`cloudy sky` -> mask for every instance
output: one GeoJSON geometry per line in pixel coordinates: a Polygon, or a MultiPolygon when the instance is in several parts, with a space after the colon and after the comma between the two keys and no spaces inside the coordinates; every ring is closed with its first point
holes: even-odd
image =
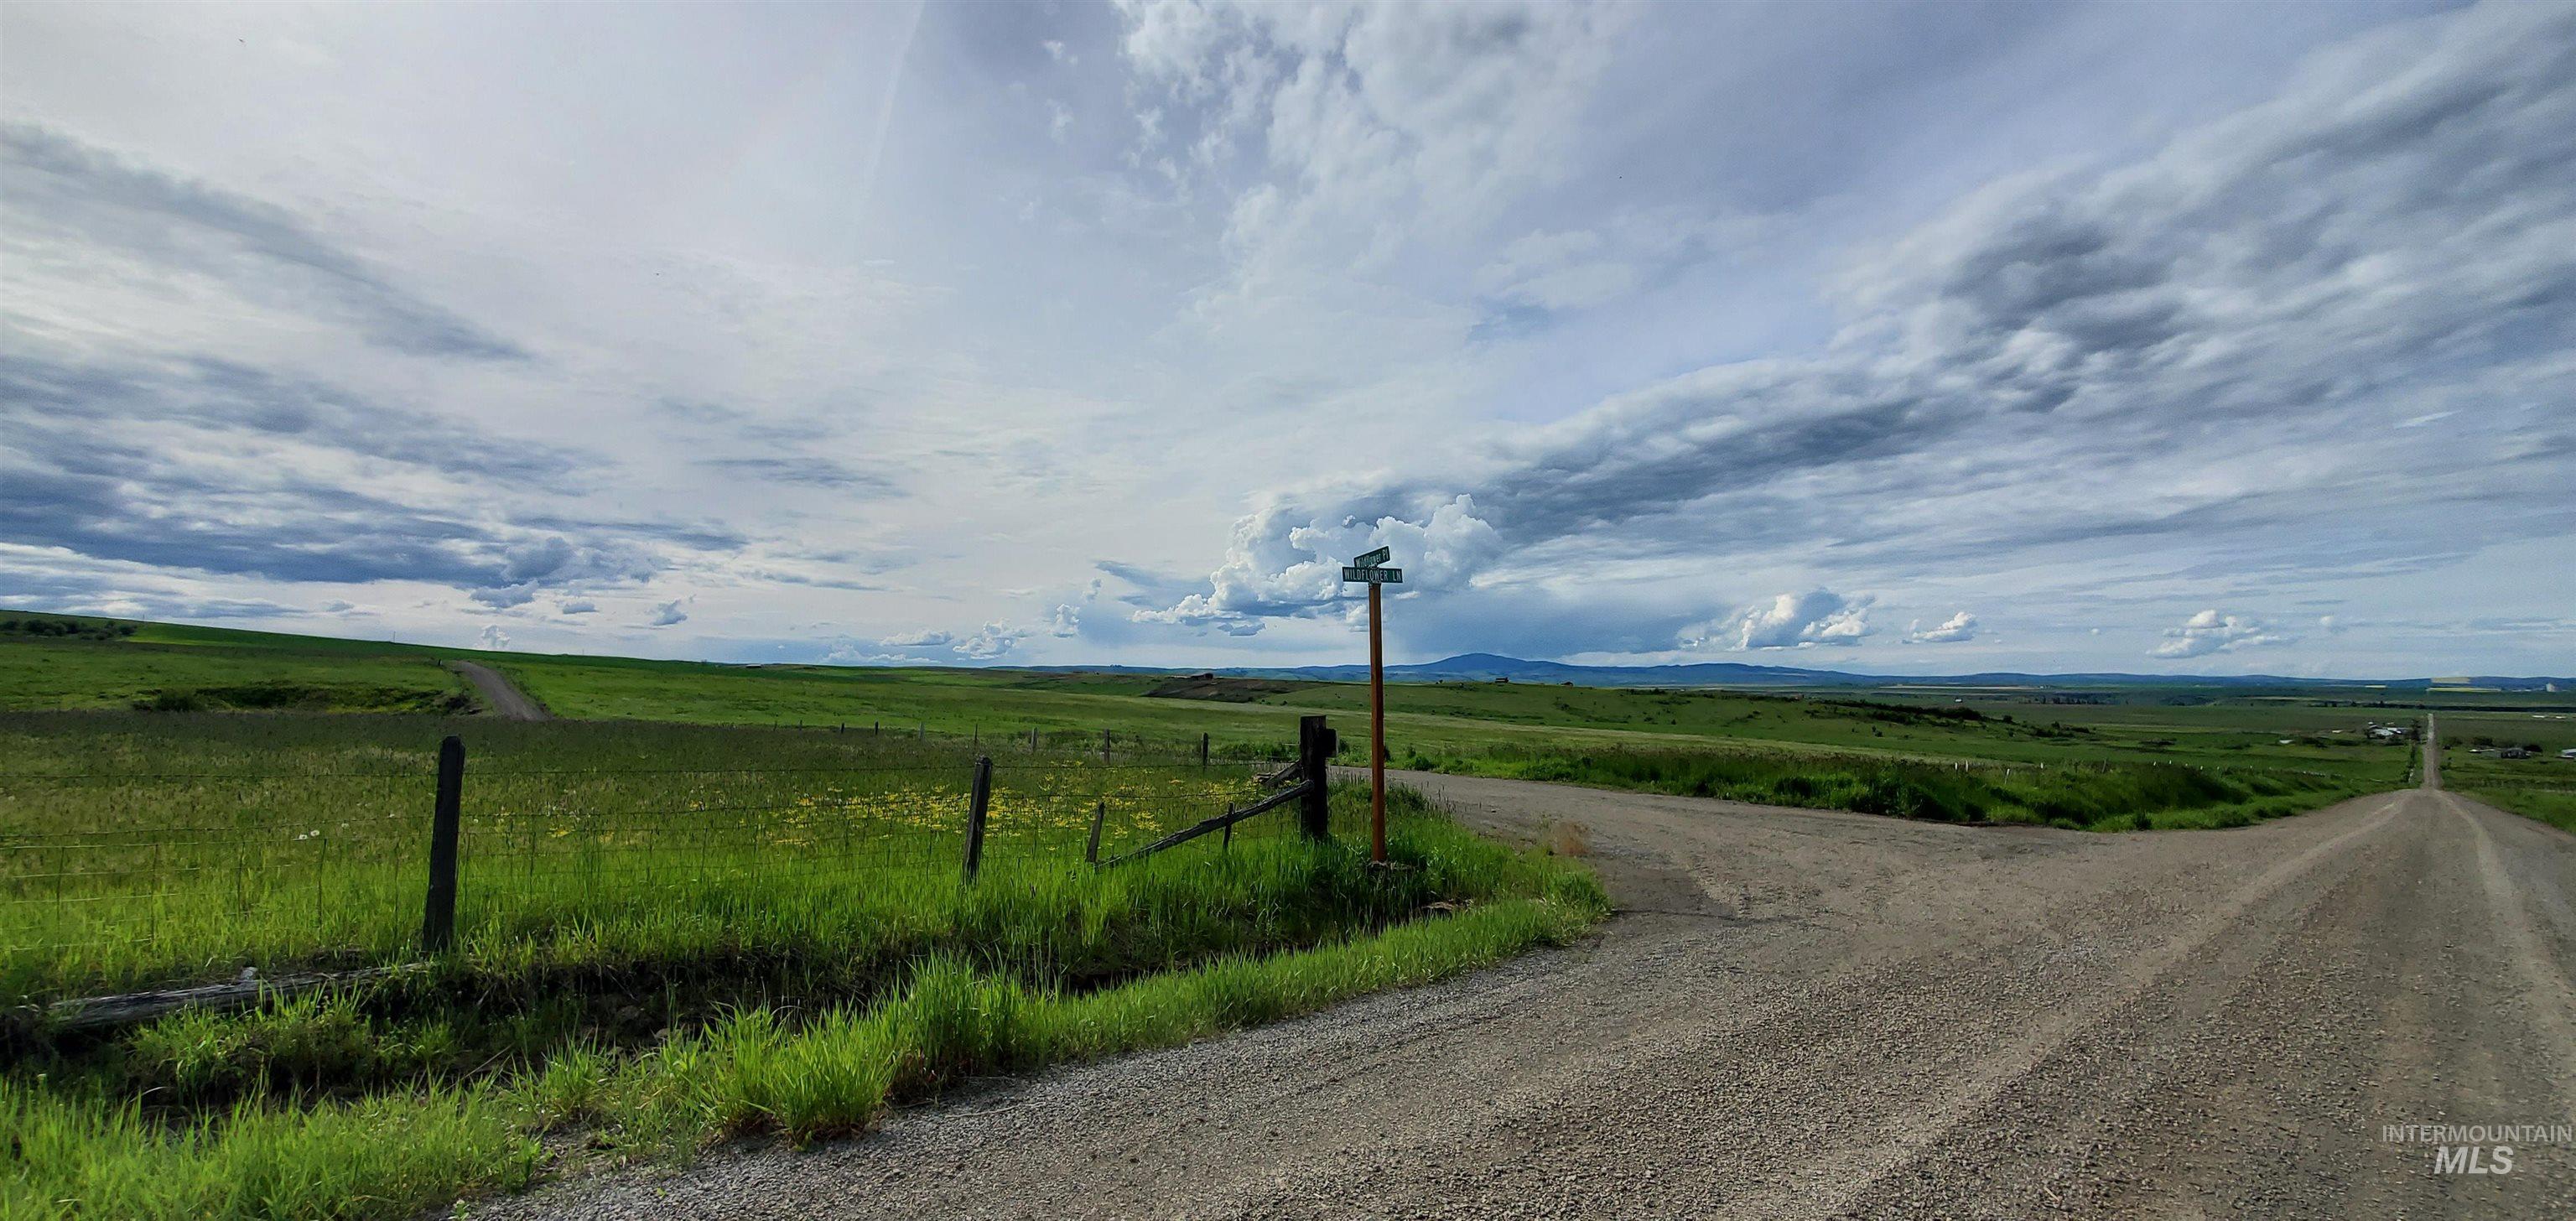
{"type": "Polygon", "coordinates": [[[2384,675],[2576,671],[2576,5],[1236,5],[1201,0],[1015,6],[39,6],[0,13],[0,604],[442,643],[743,660],[1291,665],[1360,656],[1339,562],[1381,543],[1411,575],[1389,610],[1391,653],[1410,661],[1475,650],[1592,661],[1732,660],[1897,672],[2021,669],[2384,675]]]}

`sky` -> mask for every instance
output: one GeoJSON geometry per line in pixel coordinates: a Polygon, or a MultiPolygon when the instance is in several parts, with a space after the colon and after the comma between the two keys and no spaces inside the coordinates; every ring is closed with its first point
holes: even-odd
{"type": "Polygon", "coordinates": [[[1365,602],[1338,566],[1380,544],[1407,573],[1385,610],[1392,660],[1481,651],[1609,664],[1731,660],[1896,674],[2031,670],[2395,677],[2576,672],[2576,4],[1315,4],[1064,0],[1027,6],[43,5],[0,7],[0,605],[453,645],[755,662],[1271,666],[1358,660],[1365,602]]]}

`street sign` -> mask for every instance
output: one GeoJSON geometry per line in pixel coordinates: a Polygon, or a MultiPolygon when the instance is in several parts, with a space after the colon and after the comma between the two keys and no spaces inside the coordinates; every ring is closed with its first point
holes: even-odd
{"type": "Polygon", "coordinates": [[[1352,558],[1351,565],[1359,567],[1374,567],[1384,565],[1391,557],[1391,548],[1382,546],[1372,551],[1352,558]]]}
{"type": "Polygon", "coordinates": [[[1341,579],[1346,582],[1361,582],[1373,585],[1402,583],[1404,573],[1398,568],[1346,566],[1341,569],[1341,579]]]}

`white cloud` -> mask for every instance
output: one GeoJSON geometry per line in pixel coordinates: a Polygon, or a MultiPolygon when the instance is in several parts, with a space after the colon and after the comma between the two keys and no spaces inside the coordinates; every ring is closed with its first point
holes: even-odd
{"type": "Polygon", "coordinates": [[[1030,633],[1028,629],[1012,626],[998,620],[984,625],[974,633],[958,641],[952,646],[955,653],[973,660],[993,660],[1012,652],[1030,633]]]}
{"type": "Polygon", "coordinates": [[[2173,659],[2197,657],[2249,648],[2285,645],[2296,641],[2297,637],[2282,634],[2261,620],[2207,609],[2194,614],[2179,627],[2164,630],[2164,641],[2149,651],[2151,657],[2173,659]]]}
{"type": "Polygon", "coordinates": [[[1978,621],[1974,615],[1965,611],[1959,611],[1943,622],[1930,629],[1921,628],[1919,620],[1909,624],[1909,631],[1904,639],[1909,643],[1942,643],[1963,642],[1973,639],[1977,631],[1978,621]]]}
{"type": "Polygon", "coordinates": [[[949,632],[925,628],[881,638],[878,645],[885,648],[927,648],[948,645],[955,639],[949,632]]]}
{"type": "Polygon", "coordinates": [[[689,619],[689,615],[681,609],[681,601],[676,599],[656,605],[648,626],[660,627],[676,625],[689,619]]]}
{"type": "Polygon", "coordinates": [[[1227,145],[1255,144],[1273,173],[1235,196],[1224,236],[1240,290],[1303,282],[1319,269],[1381,265],[1417,233],[1434,233],[1485,218],[1525,188],[1564,174],[1567,149],[1580,138],[1584,98],[1607,66],[1623,13],[1607,6],[1529,2],[1465,5],[1298,6],[1189,0],[1130,0],[1124,54],[1137,75],[1201,118],[1201,131],[1170,131],[1168,139],[1191,147],[1190,164],[1223,164],[1227,145]]]}
{"type": "Polygon", "coordinates": [[[1501,542],[1492,525],[1479,517],[1473,496],[1459,495],[1431,510],[1418,522],[1390,514],[1367,522],[1346,515],[1334,518],[1304,514],[1284,501],[1276,502],[1237,523],[1228,557],[1213,576],[1210,593],[1189,595],[1170,608],[1138,611],[1135,620],[1212,627],[1240,636],[1258,632],[1262,617],[1318,614],[1332,609],[1349,591],[1339,573],[1350,557],[1384,546],[1392,553],[1389,565],[1405,570],[1405,584],[1394,589],[1400,594],[1446,593],[1463,589],[1501,555],[1501,542]]]}
{"type": "MultiPolygon", "coordinates": [[[[1814,352],[1713,364],[1603,400],[1588,410],[1397,465],[1378,478],[1272,497],[1241,520],[1209,590],[1170,608],[1169,619],[1206,623],[1304,615],[1329,595],[1322,554],[1299,542],[1344,521],[1424,521],[1428,506],[1471,501],[1490,557],[1514,556],[1519,571],[1478,573],[1490,585],[1576,581],[1605,568],[1639,579],[1711,568],[1769,569],[1791,579],[1880,582],[1935,562],[1959,577],[2055,570],[2069,589],[2100,588],[2107,573],[2253,574],[2273,588],[2467,560],[2488,546],[2563,533],[2576,520],[2559,490],[2576,474],[2576,420],[2545,405],[2501,431],[2434,429],[2392,434],[2381,422],[2424,405],[2572,401],[2576,366],[2534,336],[2570,320],[2576,280],[2576,9],[2493,5],[2363,38],[2316,57],[2270,100],[2178,134],[2147,156],[2001,176],[1882,249],[1853,251],[1836,299],[1846,322],[1814,352]],[[1799,572],[1821,554],[1833,570],[1799,572]]],[[[1580,282],[1548,288],[1545,272],[1597,262],[1607,246],[1593,229],[1566,226],[1522,237],[1488,266],[1487,290],[1567,305],[1593,299],[1580,282]]]]}
{"type": "Polygon", "coordinates": [[[510,649],[511,637],[496,624],[484,626],[478,638],[479,646],[485,650],[500,651],[510,649]]]}
{"type": "MultiPolygon", "coordinates": [[[[2106,668],[2200,605],[2317,611],[2354,608],[2333,663],[2387,674],[2549,668],[2567,649],[2542,627],[2444,633],[2400,624],[2545,621],[2576,600],[2560,541],[2576,533],[2576,372],[2563,337],[2576,313],[2576,9],[2505,3],[2397,21],[2386,6],[2272,6],[2248,13],[2074,5],[2037,22],[1991,6],[1913,6],[1891,17],[1777,6],[1136,2],[1035,27],[949,6],[673,10],[612,37],[529,6],[262,8],[21,6],[0,49],[10,102],[0,197],[0,521],[12,598],[296,627],[295,610],[345,597],[403,639],[469,641],[496,609],[525,648],[781,658],[922,625],[1021,625],[1013,659],[1289,663],[1347,657],[1352,596],[1332,576],[1349,554],[1384,540],[1412,574],[1389,626],[1403,650],[1662,652],[1680,628],[1758,590],[1906,589],[1933,631],[1951,589],[2018,623],[2009,654],[1978,630],[1981,665],[2106,668]],[[485,71],[493,47],[538,64],[577,51],[599,69],[578,131],[524,120],[551,105],[543,72],[485,71]],[[1103,558],[1150,576],[1099,604],[1070,596],[1103,558]],[[690,97],[690,140],[739,156],[670,158],[669,97],[690,97]],[[632,631],[666,598],[694,613],[690,633],[632,631]],[[418,80],[450,81],[434,131],[417,123],[418,80]],[[285,36],[369,73],[280,61],[285,36]]],[[[908,655],[957,661],[954,637],[908,655]]]]}
{"type": "Polygon", "coordinates": [[[1769,602],[1748,608],[1738,614],[1686,628],[1679,639],[1684,648],[1697,648],[1732,638],[1734,650],[1752,650],[1855,645],[1872,631],[1867,622],[1867,610],[1875,600],[1873,594],[1850,598],[1819,588],[1805,593],[1783,593],[1769,602]]]}
{"type": "Polygon", "coordinates": [[[599,609],[593,600],[584,598],[563,600],[558,606],[559,613],[565,616],[573,616],[594,613],[599,609]]]}

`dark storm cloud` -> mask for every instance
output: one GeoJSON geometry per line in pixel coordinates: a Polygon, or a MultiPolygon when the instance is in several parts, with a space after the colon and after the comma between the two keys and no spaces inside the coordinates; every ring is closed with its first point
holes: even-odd
{"type": "MultiPolygon", "coordinates": [[[[2065,545],[2177,535],[2300,564],[2285,541],[2358,513],[2396,518],[2473,486],[2485,497],[2522,498],[2565,483],[2563,408],[2576,384],[2562,357],[2576,336],[2576,8],[2503,5],[2367,37],[2319,57],[2275,99],[2185,135],[2145,161],[2104,170],[2020,176],[1981,190],[1885,250],[1857,261],[1844,289],[1852,320],[1821,356],[1710,367],[1491,447],[1472,476],[1279,496],[1239,525],[1232,553],[1209,587],[1157,617],[1208,623],[1317,611],[1322,552],[1461,504],[1500,539],[1461,580],[1518,556],[1604,544],[1635,555],[1701,556],[1767,548],[1971,571],[2065,545]],[[2559,404],[2504,439],[2455,428],[2395,430],[2432,403],[2490,416],[2499,401],[2559,404]]],[[[2563,529],[2564,512],[2501,514],[2454,549],[2563,529]]],[[[2419,554],[2428,524],[2378,531],[2382,553],[2419,554]]]]}
{"type": "Polygon", "coordinates": [[[0,165],[6,168],[9,188],[0,202],[18,233],[67,232],[90,244],[118,248],[151,263],[208,275],[250,299],[290,307],[325,303],[353,316],[372,341],[409,354],[479,360],[525,360],[525,349],[415,295],[284,208],[142,165],[44,127],[20,123],[0,126],[0,165]]]}

